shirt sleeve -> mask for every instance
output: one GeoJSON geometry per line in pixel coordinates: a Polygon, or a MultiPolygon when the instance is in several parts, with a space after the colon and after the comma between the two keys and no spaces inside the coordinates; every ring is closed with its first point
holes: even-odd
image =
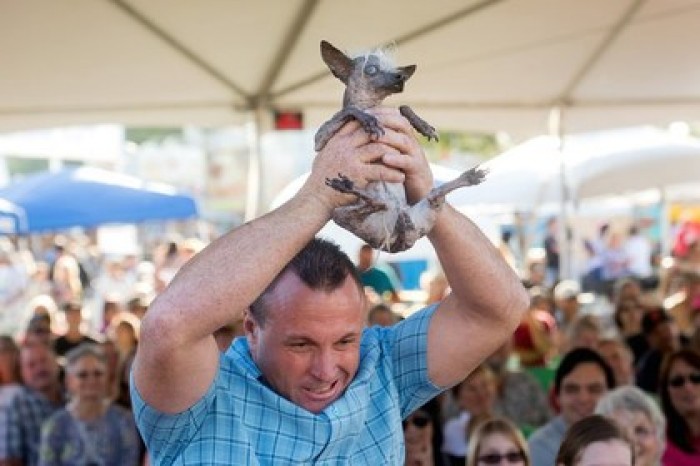
{"type": "Polygon", "coordinates": [[[137,427],[148,448],[150,457],[154,464],[171,464],[189,444],[192,438],[202,425],[214,402],[218,375],[204,396],[193,406],[187,410],[177,414],[168,414],[160,412],[146,404],[135,385],[132,371],[130,377],[130,390],[132,402],[132,409],[137,427]]]}
{"type": "Polygon", "coordinates": [[[427,335],[431,319],[438,305],[433,305],[417,312],[393,327],[391,332],[392,344],[392,357],[394,376],[400,399],[401,414],[403,418],[439,394],[443,389],[435,385],[430,379],[428,374],[427,353],[427,335]]]}

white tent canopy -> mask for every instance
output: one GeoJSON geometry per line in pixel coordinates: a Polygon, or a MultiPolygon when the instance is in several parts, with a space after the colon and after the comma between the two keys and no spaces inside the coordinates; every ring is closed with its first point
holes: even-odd
{"type": "Polygon", "coordinates": [[[562,203],[561,178],[561,162],[564,161],[564,173],[571,200],[576,201],[596,197],[622,195],[652,189],[664,189],[687,183],[697,183],[700,172],[700,140],[684,136],[680,136],[651,127],[638,127],[576,135],[565,136],[561,153],[557,138],[550,136],[541,136],[531,139],[496,157],[483,165],[490,171],[486,181],[480,185],[455,192],[450,201],[461,207],[482,205],[499,206],[513,210],[535,211],[545,203],[562,203]]]}
{"type": "Polygon", "coordinates": [[[314,0],[257,1],[187,0],[26,0],[3,2],[0,17],[0,54],[4,66],[0,78],[0,131],[81,123],[176,124],[218,125],[238,122],[252,111],[272,109],[304,110],[307,126],[316,126],[339,107],[342,85],[330,75],[319,57],[319,41],[323,38],[350,52],[382,44],[396,44],[400,64],[418,63],[418,71],[402,96],[393,99],[413,105],[417,112],[439,129],[500,130],[530,135],[544,132],[551,107],[563,107],[566,132],[700,118],[700,66],[696,59],[700,33],[700,3],[696,0],[445,0],[438,2],[403,0],[337,2],[314,0]]]}

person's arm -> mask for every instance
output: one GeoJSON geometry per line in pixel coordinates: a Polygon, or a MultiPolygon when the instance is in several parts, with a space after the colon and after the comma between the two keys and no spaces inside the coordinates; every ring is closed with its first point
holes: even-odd
{"type": "Polygon", "coordinates": [[[133,371],[136,389],[147,404],[163,413],[179,413],[194,405],[206,392],[216,376],[219,360],[219,353],[213,335],[215,330],[241,316],[281,270],[314,236],[330,218],[333,208],[353,201],[355,197],[339,193],[326,185],[325,181],[342,173],[362,187],[370,180],[404,181],[403,172],[375,163],[391,149],[385,145],[369,141],[369,137],[356,122],[351,122],[341,129],[316,156],[311,174],[300,191],[281,207],[230,232],[209,245],[182,268],[168,287],[152,304],[142,323],[140,342],[133,371]]]}
{"type": "MultiPolygon", "coordinates": [[[[528,296],[517,276],[500,255],[497,249],[469,219],[446,204],[439,213],[436,224],[428,236],[435,249],[452,291],[442,302],[432,319],[428,334],[428,370],[431,381],[441,387],[451,386],[465,378],[469,372],[497,349],[513,333],[529,304],[528,296]]],[[[384,162],[403,171],[406,176],[406,190],[410,202],[416,202],[432,189],[432,177],[429,166],[408,122],[382,109],[379,113],[382,124],[390,129],[380,140],[398,148],[401,154],[389,154],[382,158],[384,162]]]]}

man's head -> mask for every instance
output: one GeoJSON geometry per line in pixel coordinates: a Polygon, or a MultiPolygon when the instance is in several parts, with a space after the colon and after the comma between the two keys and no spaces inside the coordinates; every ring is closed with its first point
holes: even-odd
{"type": "Polygon", "coordinates": [[[397,317],[388,305],[384,303],[380,303],[371,307],[368,314],[368,325],[371,326],[376,325],[384,327],[389,327],[397,322],[397,317]]]}
{"type": "Polygon", "coordinates": [[[61,309],[63,310],[66,323],[70,328],[79,329],[82,321],[82,306],[80,302],[76,301],[72,301],[62,304],[61,309]]]}
{"type": "Polygon", "coordinates": [[[616,386],[633,385],[635,381],[634,358],[632,351],[626,343],[616,338],[605,338],[598,341],[597,350],[606,361],[613,371],[615,378],[616,386]]]}
{"type": "Polygon", "coordinates": [[[360,247],[358,254],[358,264],[357,266],[360,271],[368,270],[372,265],[374,252],[372,247],[368,244],[365,244],[360,247]]]}
{"type": "Polygon", "coordinates": [[[298,405],[314,413],[320,412],[341,396],[356,374],[359,364],[360,337],[366,321],[366,301],[355,267],[347,256],[334,244],[315,238],[295,256],[251,306],[244,322],[244,328],[249,344],[252,357],[260,369],[266,382],[281,395],[298,405]]]}
{"type": "Polygon", "coordinates": [[[576,348],[565,355],[556,371],[554,385],[554,392],[561,409],[562,416],[568,425],[572,424],[583,418],[593,414],[597,401],[609,390],[615,387],[614,374],[602,357],[594,350],[587,348],[576,348]]]}
{"type": "Polygon", "coordinates": [[[553,292],[556,306],[562,311],[564,319],[568,322],[573,321],[577,314],[580,306],[578,299],[581,289],[579,283],[574,280],[561,280],[555,287],[553,292]]]}
{"type": "Polygon", "coordinates": [[[680,345],[676,330],[671,316],[661,307],[657,307],[647,311],[642,318],[642,331],[647,340],[652,348],[665,353],[675,351],[680,345]]]}
{"type": "Polygon", "coordinates": [[[23,382],[29,388],[48,395],[56,388],[58,383],[59,367],[53,350],[47,345],[39,343],[28,345],[24,345],[20,351],[20,370],[23,382]]]}

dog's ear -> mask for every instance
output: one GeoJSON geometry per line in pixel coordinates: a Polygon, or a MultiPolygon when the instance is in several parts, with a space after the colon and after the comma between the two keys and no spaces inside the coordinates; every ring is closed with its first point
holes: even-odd
{"type": "Polygon", "coordinates": [[[407,79],[411,77],[414,73],[416,69],[416,65],[410,65],[408,66],[400,67],[396,70],[403,75],[405,79],[407,79]]]}
{"type": "Polygon", "coordinates": [[[347,84],[354,67],[353,60],[347,56],[328,42],[324,40],[320,43],[321,50],[321,54],[324,61],[330,69],[333,75],[339,79],[344,83],[347,84]]]}

